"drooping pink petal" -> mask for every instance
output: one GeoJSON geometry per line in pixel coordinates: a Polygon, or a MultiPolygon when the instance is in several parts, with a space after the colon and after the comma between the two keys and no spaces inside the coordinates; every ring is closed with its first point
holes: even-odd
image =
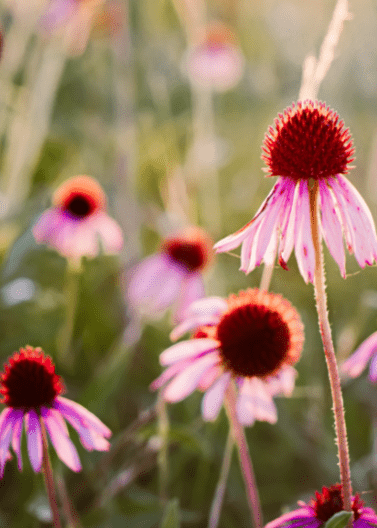
{"type": "Polygon", "coordinates": [[[313,509],[308,506],[306,506],[290,512],[283,515],[271,522],[266,524],[264,528],[278,528],[282,527],[286,525],[290,525],[290,523],[301,520],[310,522],[315,519],[319,526],[323,523],[317,519],[314,514],[313,509]]]}
{"type": "Polygon", "coordinates": [[[212,296],[205,298],[201,299],[194,302],[190,305],[187,311],[186,317],[188,318],[203,317],[201,316],[215,317],[219,318],[228,306],[227,302],[224,298],[216,296],[212,296]]]}
{"type": "Polygon", "coordinates": [[[127,293],[130,304],[139,311],[151,317],[158,316],[177,300],[184,279],[188,273],[182,268],[174,264],[171,259],[162,254],[158,254],[150,257],[141,262],[131,273],[127,293]]]}
{"type": "Polygon", "coordinates": [[[11,442],[13,430],[15,416],[17,416],[15,410],[9,407],[9,412],[5,414],[3,410],[4,417],[3,415],[2,419],[0,435],[0,478],[3,478],[5,464],[8,459],[9,451],[9,447],[11,442]]]}
{"type": "Polygon", "coordinates": [[[241,423],[249,426],[253,424],[255,420],[266,421],[270,423],[276,423],[277,419],[277,412],[271,396],[268,392],[264,384],[260,379],[254,377],[244,379],[239,392],[236,405],[237,415],[241,423]]]}
{"type": "Polygon", "coordinates": [[[224,370],[222,366],[219,365],[221,364],[217,364],[204,373],[198,384],[197,389],[203,392],[206,392],[213,384],[217,378],[223,374],[224,370]]]}
{"type": "MultiPolygon", "coordinates": [[[[285,205],[285,212],[281,222],[281,229],[279,249],[278,251],[279,257],[279,262],[284,268],[289,259],[295,244],[295,234],[296,212],[296,208],[299,195],[300,187],[298,183],[288,186],[287,201],[285,205]]],[[[284,180],[289,180],[289,178],[284,178],[284,180]]]]}
{"type": "Polygon", "coordinates": [[[223,403],[225,391],[229,383],[231,376],[229,372],[226,372],[214,383],[210,389],[208,389],[202,400],[202,414],[204,419],[208,421],[212,421],[216,420],[220,410],[223,403]]]}
{"type": "Polygon", "coordinates": [[[21,443],[23,424],[24,414],[23,410],[14,410],[17,412],[14,416],[13,429],[12,442],[12,446],[13,450],[17,456],[18,469],[22,472],[22,462],[21,443]]]}
{"type": "Polygon", "coordinates": [[[183,341],[171,346],[160,355],[160,365],[166,366],[176,362],[206,353],[208,353],[219,347],[220,343],[216,340],[208,338],[199,338],[186,341],[183,341]]]}
{"type": "Polygon", "coordinates": [[[349,358],[345,361],[341,367],[341,371],[345,373],[351,377],[355,377],[359,376],[366,366],[371,357],[377,352],[377,332],[375,332],[365,340],[349,358]]]}
{"type": "Polygon", "coordinates": [[[121,250],[123,246],[123,234],[119,225],[116,221],[103,211],[100,211],[90,219],[91,227],[95,236],[99,237],[102,248],[105,254],[118,254],[121,250]]]}
{"type": "Polygon", "coordinates": [[[311,219],[309,194],[307,181],[301,180],[299,184],[299,194],[296,207],[295,236],[295,252],[298,265],[300,272],[306,283],[313,282],[315,265],[315,256],[311,230],[311,219]]]}
{"type": "Polygon", "coordinates": [[[25,425],[27,440],[27,445],[29,457],[32,466],[34,471],[38,473],[41,469],[42,463],[42,435],[38,415],[33,409],[25,414],[25,425]]]}
{"type": "Polygon", "coordinates": [[[213,325],[217,325],[219,318],[216,316],[208,317],[210,316],[197,316],[197,317],[185,320],[173,330],[170,334],[170,340],[175,341],[187,333],[202,326],[213,325]]]}
{"type": "Polygon", "coordinates": [[[174,321],[179,322],[184,320],[188,307],[195,301],[204,297],[205,293],[204,288],[204,284],[202,276],[200,272],[195,272],[187,275],[182,282],[181,289],[178,297],[177,304],[174,311],[174,321]]]}
{"type": "Polygon", "coordinates": [[[53,0],[50,4],[48,8],[41,18],[40,23],[45,30],[52,31],[59,27],[60,25],[65,23],[69,17],[73,14],[75,9],[77,6],[75,0],[53,0]]]}
{"type": "Polygon", "coordinates": [[[377,260],[377,244],[375,228],[373,219],[369,209],[364,200],[354,186],[343,176],[337,174],[337,177],[329,179],[328,182],[334,193],[335,197],[339,204],[339,211],[342,218],[344,230],[348,232],[348,238],[352,244],[350,251],[354,251],[356,260],[362,268],[367,264],[372,265],[374,260],[377,260]]]}
{"type": "Polygon", "coordinates": [[[325,181],[319,179],[320,207],[322,230],[322,234],[331,254],[338,265],[343,278],[346,276],[345,263],[345,255],[343,239],[343,232],[341,223],[337,209],[337,205],[332,194],[325,181]]]}
{"type": "Polygon", "coordinates": [[[374,355],[372,358],[371,363],[370,361],[369,373],[368,377],[371,382],[376,382],[377,380],[377,355],[374,355]]]}
{"type": "Polygon", "coordinates": [[[48,409],[42,406],[41,412],[48,434],[59,458],[73,471],[77,472],[81,470],[82,468],[76,448],[68,436],[66,425],[60,413],[54,409],[48,409]]]}
{"type": "Polygon", "coordinates": [[[278,394],[282,394],[287,397],[291,396],[294,389],[295,384],[295,380],[297,376],[297,371],[293,367],[289,366],[288,367],[280,369],[276,375],[269,377],[266,381],[266,387],[270,394],[274,396],[278,394]]]}
{"type": "Polygon", "coordinates": [[[214,365],[219,362],[219,357],[217,352],[211,352],[195,361],[183,371],[179,373],[169,385],[165,388],[163,395],[165,400],[171,402],[177,402],[182,400],[195,390],[201,378],[206,371],[214,365]]]}
{"type": "MultiPolygon", "coordinates": [[[[275,195],[277,188],[279,191],[281,184],[279,178],[267,197],[258,210],[254,218],[239,230],[235,233],[230,235],[219,241],[213,246],[217,253],[219,253],[233,250],[237,247],[253,232],[255,228],[254,224],[270,205],[270,201],[275,195]]],[[[258,223],[259,226],[259,220],[258,223]]]]}
{"type": "Polygon", "coordinates": [[[97,417],[83,406],[73,401],[58,395],[55,399],[53,407],[61,412],[65,419],[71,418],[80,422],[83,427],[87,427],[88,429],[93,428],[97,434],[101,435],[107,438],[111,437],[112,433],[110,429],[97,417]]]}
{"type": "Polygon", "coordinates": [[[170,379],[183,370],[195,360],[189,359],[187,360],[183,360],[173,364],[163,371],[161,375],[150,384],[150,390],[154,391],[157,390],[166,384],[170,379]]]}

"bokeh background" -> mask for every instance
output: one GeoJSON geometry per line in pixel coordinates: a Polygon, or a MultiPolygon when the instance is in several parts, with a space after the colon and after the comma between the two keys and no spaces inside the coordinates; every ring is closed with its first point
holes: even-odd
{"type": "MultiPolygon", "coordinates": [[[[146,528],[160,527],[165,505],[160,501],[158,461],[159,433],[156,415],[156,396],[147,386],[162,372],[157,356],[170,344],[171,318],[169,313],[159,320],[138,320],[126,304],[126,272],[142,258],[156,251],[165,235],[185,222],[203,226],[215,240],[233,232],[250,220],[274,182],[263,175],[260,154],[264,134],[276,115],[298,98],[304,58],[312,52],[317,56],[336,2],[330,0],[209,0],[204,4],[206,21],[222,21],[232,28],[245,61],[244,74],[237,86],[223,93],[204,91],[189,82],[183,61],[190,42],[188,21],[179,16],[179,0],[123,0],[103,2],[90,27],[90,36],[80,50],[69,48],[64,24],[48,32],[39,22],[48,2],[3,0],[0,6],[2,30],[2,56],[0,64],[0,357],[2,362],[23,345],[40,346],[52,356],[67,385],[67,396],[87,407],[114,431],[110,454],[79,452],[84,468],[80,474],[71,473],[52,453],[52,462],[61,496],[72,502],[83,527],[146,528]],[[53,191],[66,177],[85,173],[97,178],[107,192],[110,211],[124,230],[125,242],[122,254],[85,260],[79,279],[69,362],[58,354],[71,285],[65,258],[34,242],[31,227],[50,202],[53,191]]],[[[312,286],[304,283],[292,256],[288,271],[275,267],[271,289],[286,296],[299,310],[305,325],[306,340],[293,397],[277,399],[278,424],[257,423],[246,431],[266,521],[312,496],[315,490],[339,481],[329,387],[315,311],[312,286]]],[[[320,88],[319,98],[336,110],[352,132],[357,156],[350,178],[377,217],[377,5],[371,0],[353,0],[348,3],[353,19],[346,22],[330,70],[320,88]]],[[[182,527],[205,528],[229,429],[224,410],[215,423],[204,423],[200,415],[201,394],[197,392],[179,404],[169,405],[169,499],[179,506],[182,527]]],[[[348,257],[346,281],[325,249],[330,317],[339,360],[344,360],[361,341],[377,329],[377,270],[373,267],[360,271],[353,257],[348,257]]],[[[354,488],[372,506],[377,492],[377,389],[364,376],[343,384],[354,488]]],[[[8,463],[0,487],[0,525],[14,528],[49,526],[49,512],[41,475],[32,473],[23,441],[25,468],[20,474],[14,460],[8,463]]],[[[238,271],[238,257],[219,254],[205,277],[208,295],[224,295],[260,284],[261,269],[247,276],[238,271]]],[[[237,456],[234,451],[220,524],[224,528],[247,528],[251,522],[237,456]]]]}

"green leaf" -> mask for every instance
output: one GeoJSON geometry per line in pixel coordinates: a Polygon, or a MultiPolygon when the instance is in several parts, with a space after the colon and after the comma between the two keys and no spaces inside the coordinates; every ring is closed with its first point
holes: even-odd
{"type": "Polygon", "coordinates": [[[347,524],[352,515],[352,512],[344,511],[340,511],[332,516],[326,523],[324,527],[325,528],[344,528],[347,524]]]}
{"type": "Polygon", "coordinates": [[[176,498],[168,502],[165,508],[161,524],[161,528],[180,528],[180,519],[179,500],[176,498]]]}

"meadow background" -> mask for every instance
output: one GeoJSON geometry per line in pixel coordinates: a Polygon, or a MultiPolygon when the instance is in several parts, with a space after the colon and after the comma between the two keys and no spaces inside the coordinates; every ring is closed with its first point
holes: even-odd
{"type": "MultiPolygon", "coordinates": [[[[142,258],[156,251],[165,235],[183,220],[183,209],[190,222],[206,228],[216,241],[249,221],[274,183],[263,175],[260,154],[264,134],[276,115],[298,98],[303,61],[310,52],[317,55],[336,3],[329,0],[207,0],[207,20],[222,20],[235,30],[245,61],[245,74],[235,89],[209,97],[210,123],[182,69],[182,61],[187,45],[186,33],[171,0],[122,0],[105,4],[116,12],[115,21],[95,27],[82,55],[64,54],[60,33],[48,39],[32,16],[15,17],[11,1],[0,3],[3,45],[0,67],[0,212],[0,359],[3,363],[16,350],[25,345],[40,346],[52,356],[67,385],[67,397],[83,404],[113,430],[112,449],[108,454],[84,451],[74,431],[70,431],[85,469],[75,475],[50,451],[60,494],[78,514],[77,527],[160,528],[166,504],[159,496],[157,397],[147,387],[162,371],[157,357],[169,344],[170,314],[157,321],[137,321],[130,311],[125,296],[127,270],[142,258]],[[64,257],[34,242],[31,229],[40,214],[50,205],[53,191],[67,177],[85,173],[97,178],[107,192],[110,211],[124,230],[125,242],[122,254],[85,260],[78,284],[69,360],[59,353],[72,285],[64,257]],[[210,125],[216,137],[216,148],[198,148],[197,135],[210,125]],[[218,196],[206,192],[208,180],[218,182],[218,196]],[[53,98],[48,102],[49,83],[57,85],[53,98]],[[11,191],[12,205],[4,206],[11,191]]],[[[276,267],[270,290],[284,295],[296,306],[304,321],[306,339],[292,398],[277,398],[278,424],[257,423],[246,431],[266,522],[314,494],[315,490],[339,481],[329,387],[311,286],[305,285],[292,256],[288,272],[276,267]]],[[[349,8],[354,18],[345,24],[333,63],[320,89],[319,98],[336,110],[352,132],[357,156],[350,178],[377,217],[377,5],[371,0],[351,0],[349,8]]],[[[224,410],[215,423],[205,423],[200,416],[201,393],[197,392],[179,404],[169,405],[168,507],[178,507],[183,528],[205,528],[229,429],[224,410]]],[[[377,268],[359,269],[353,257],[347,257],[347,280],[342,279],[336,265],[325,248],[330,318],[340,362],[365,338],[377,329],[377,268]]],[[[366,491],[362,498],[372,506],[377,496],[377,389],[364,376],[343,384],[354,491],[366,491]]],[[[15,528],[50,526],[42,475],[32,473],[23,440],[24,471],[19,473],[15,460],[8,463],[0,487],[0,526],[15,528]]],[[[206,277],[207,295],[223,295],[259,285],[261,268],[246,276],[238,271],[239,259],[227,254],[217,256],[206,277]]],[[[222,528],[247,528],[251,523],[238,458],[234,452],[220,524],[222,528]]]]}

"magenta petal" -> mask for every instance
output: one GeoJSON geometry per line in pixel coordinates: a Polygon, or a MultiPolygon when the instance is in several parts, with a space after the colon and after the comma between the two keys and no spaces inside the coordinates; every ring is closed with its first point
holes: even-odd
{"type": "Polygon", "coordinates": [[[12,446],[13,450],[17,456],[18,469],[22,472],[22,462],[21,445],[22,431],[23,427],[24,411],[22,410],[15,410],[13,426],[12,446]]]}
{"type": "Polygon", "coordinates": [[[191,273],[185,277],[182,283],[180,292],[178,297],[177,304],[174,311],[174,321],[177,322],[183,321],[186,315],[188,307],[194,302],[204,297],[205,293],[204,289],[204,285],[202,275],[198,272],[194,272],[196,273],[191,273]]]}
{"type": "Polygon", "coordinates": [[[197,389],[203,392],[206,392],[220,376],[224,373],[224,369],[223,368],[220,364],[217,364],[212,367],[206,371],[200,380],[197,386],[197,389]]]}
{"type": "Polygon", "coordinates": [[[369,373],[368,377],[371,382],[376,382],[377,380],[377,355],[374,355],[372,358],[371,363],[370,361],[369,373]]]}
{"type": "Polygon", "coordinates": [[[195,361],[183,371],[179,373],[169,385],[165,388],[163,395],[165,400],[171,402],[177,402],[182,400],[190,394],[196,389],[201,378],[206,371],[214,365],[219,362],[219,357],[217,352],[212,352],[202,357],[195,361]]]}
{"type": "Polygon", "coordinates": [[[353,185],[345,178],[338,174],[337,177],[329,179],[329,183],[339,204],[339,210],[342,218],[344,230],[347,231],[347,236],[351,243],[350,252],[353,249],[357,261],[362,268],[365,264],[372,265],[374,260],[377,260],[377,244],[375,228],[373,219],[369,209],[364,200],[353,185]]]}
{"type": "Polygon", "coordinates": [[[347,374],[351,377],[355,377],[359,376],[366,366],[371,357],[377,352],[377,331],[368,337],[347,360],[343,364],[341,367],[341,371],[347,374]]]}
{"type": "Polygon", "coordinates": [[[290,512],[283,515],[271,522],[266,524],[264,528],[279,528],[287,525],[288,527],[290,524],[290,522],[300,521],[301,520],[311,522],[313,519],[318,521],[318,526],[324,523],[320,521],[316,519],[315,515],[312,508],[307,506],[290,512]]]}
{"type": "Polygon", "coordinates": [[[202,400],[202,413],[204,420],[211,421],[217,420],[216,419],[223,403],[224,397],[225,392],[230,380],[231,376],[229,372],[226,372],[214,383],[210,389],[208,389],[202,400]]]}
{"type": "Polygon", "coordinates": [[[4,468],[5,464],[9,457],[9,447],[11,442],[12,436],[13,431],[14,421],[17,416],[17,411],[11,408],[7,408],[6,411],[10,410],[6,414],[4,410],[1,417],[0,447],[0,478],[3,478],[4,468]]]}
{"type": "Polygon", "coordinates": [[[123,246],[123,233],[118,223],[105,212],[99,212],[91,219],[93,232],[95,237],[99,236],[102,247],[105,254],[116,254],[120,252],[123,246]]]}
{"type": "Polygon", "coordinates": [[[254,377],[252,378],[245,378],[240,389],[236,405],[237,415],[240,421],[244,425],[252,425],[255,420],[266,421],[270,423],[276,423],[277,419],[277,412],[271,396],[268,392],[264,383],[259,379],[254,377]]]}
{"type": "Polygon", "coordinates": [[[92,428],[99,435],[101,435],[107,438],[111,437],[112,433],[110,429],[98,418],[84,407],[83,406],[64,397],[59,396],[55,399],[53,407],[61,412],[64,418],[71,423],[70,419],[80,422],[81,426],[90,429],[92,428]]]}
{"type": "Polygon", "coordinates": [[[220,343],[216,340],[208,338],[199,338],[180,342],[166,349],[160,356],[160,365],[166,366],[179,361],[210,352],[219,347],[220,343]]]}
{"type": "Polygon", "coordinates": [[[166,384],[170,379],[183,370],[194,361],[190,359],[188,360],[184,360],[173,364],[163,371],[161,375],[150,384],[150,390],[154,391],[160,388],[166,384]]]}
{"type": "Polygon", "coordinates": [[[74,445],[68,435],[66,425],[60,413],[54,409],[48,409],[42,406],[41,413],[45,425],[53,445],[59,458],[73,471],[77,472],[82,469],[78,454],[74,445]]]}
{"type": "Polygon", "coordinates": [[[43,453],[42,455],[42,438],[41,427],[39,421],[38,415],[34,410],[30,410],[29,412],[25,414],[25,426],[27,438],[27,445],[29,457],[32,466],[35,472],[39,472],[41,470],[43,453]]]}
{"type": "Polygon", "coordinates": [[[300,188],[299,183],[294,184],[292,181],[292,185],[288,190],[284,216],[281,221],[281,230],[279,250],[279,261],[283,263],[287,263],[294,247],[295,241],[296,207],[299,195],[300,188]]]}
{"type": "Polygon", "coordinates": [[[314,281],[315,258],[311,227],[311,223],[310,204],[308,186],[308,181],[302,180],[299,184],[299,194],[296,209],[295,234],[295,252],[298,265],[300,272],[306,283],[314,281]]]}
{"type": "Polygon", "coordinates": [[[48,8],[45,13],[41,18],[40,23],[44,29],[51,31],[57,29],[60,25],[65,23],[74,12],[76,5],[74,0],[52,0],[48,8]]]}
{"type": "Polygon", "coordinates": [[[321,203],[320,211],[321,213],[322,233],[330,252],[340,269],[343,279],[346,275],[345,266],[345,257],[342,226],[336,209],[337,205],[325,181],[321,180],[319,182],[319,188],[321,203]]]}
{"type": "Polygon", "coordinates": [[[269,377],[266,381],[266,388],[271,395],[274,396],[278,394],[282,394],[287,397],[291,396],[294,389],[297,372],[293,367],[289,366],[288,367],[280,369],[276,375],[269,377]]]}

